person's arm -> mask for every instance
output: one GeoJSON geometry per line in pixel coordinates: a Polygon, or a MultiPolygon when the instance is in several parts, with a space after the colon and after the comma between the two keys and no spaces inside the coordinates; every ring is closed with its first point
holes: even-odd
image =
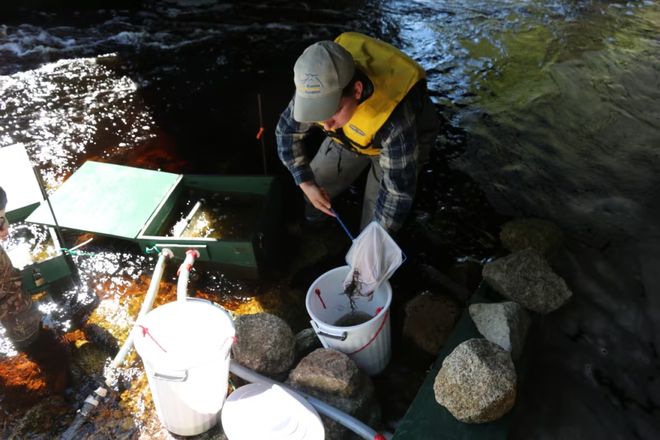
{"type": "Polygon", "coordinates": [[[293,118],[293,98],[286,109],[282,112],[276,128],[276,136],[278,156],[282,162],[292,175],[296,184],[299,185],[304,182],[314,181],[314,177],[309,164],[309,160],[305,152],[305,145],[304,140],[311,127],[311,124],[297,122],[293,118]]]}
{"type": "Polygon", "coordinates": [[[381,147],[379,163],[383,170],[383,175],[375,208],[374,219],[389,232],[396,232],[403,224],[412,207],[417,183],[417,166],[418,144],[416,112],[416,100],[420,96],[414,95],[404,99],[378,133],[378,141],[381,147]]]}
{"type": "Polygon", "coordinates": [[[305,152],[305,138],[312,125],[305,123],[299,123],[293,119],[293,99],[291,101],[280,117],[276,130],[276,136],[279,158],[292,175],[296,184],[300,187],[303,192],[312,205],[316,208],[327,214],[332,216],[330,198],[325,190],[317,185],[314,180],[314,176],[309,164],[309,160],[305,152]]]}

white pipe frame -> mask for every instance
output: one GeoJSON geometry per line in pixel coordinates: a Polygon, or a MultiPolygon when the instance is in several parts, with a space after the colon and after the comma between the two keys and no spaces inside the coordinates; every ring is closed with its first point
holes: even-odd
{"type": "Polygon", "coordinates": [[[200,257],[200,253],[196,250],[190,249],[186,252],[186,256],[183,262],[179,268],[178,274],[177,291],[177,301],[186,301],[187,295],[187,289],[190,273],[193,265],[196,259],[200,257]]]}
{"type": "MultiPolygon", "coordinates": [[[[159,289],[160,284],[165,268],[165,264],[167,260],[173,258],[173,252],[169,249],[165,248],[160,253],[146,294],[135,322],[137,322],[151,310],[154,301],[159,289]]],[[[131,331],[119,351],[110,364],[110,369],[113,370],[120,366],[123,362],[133,346],[133,331],[131,331]]],[[[107,378],[106,383],[107,385],[111,378],[107,378]]]]}

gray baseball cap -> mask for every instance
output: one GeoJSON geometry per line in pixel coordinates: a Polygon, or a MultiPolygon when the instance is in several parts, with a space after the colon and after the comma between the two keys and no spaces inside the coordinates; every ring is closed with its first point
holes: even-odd
{"type": "Polygon", "coordinates": [[[350,53],[340,45],[332,41],[320,41],[306,48],[294,65],[294,80],[296,87],[293,116],[297,122],[317,122],[326,120],[336,113],[338,109],[343,89],[351,80],[355,71],[354,61],[350,53]]]}

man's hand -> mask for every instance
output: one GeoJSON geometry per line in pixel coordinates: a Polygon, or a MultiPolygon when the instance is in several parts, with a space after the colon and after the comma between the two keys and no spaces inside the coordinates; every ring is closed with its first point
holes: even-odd
{"type": "Polygon", "coordinates": [[[330,216],[335,217],[331,210],[331,203],[330,198],[326,191],[322,188],[318,186],[312,181],[307,181],[309,182],[304,182],[299,185],[301,189],[311,204],[317,209],[321,211],[330,216]]]}

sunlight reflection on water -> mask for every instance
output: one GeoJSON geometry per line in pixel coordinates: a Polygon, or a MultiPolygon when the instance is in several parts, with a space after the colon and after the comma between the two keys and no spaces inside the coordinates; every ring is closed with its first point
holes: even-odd
{"type": "Polygon", "coordinates": [[[108,157],[114,149],[131,148],[143,143],[154,135],[151,130],[154,123],[152,115],[141,103],[136,91],[138,86],[129,78],[113,71],[111,66],[115,56],[108,55],[95,58],[61,60],[36,69],[0,77],[0,94],[3,98],[0,105],[0,147],[20,143],[24,144],[33,163],[45,170],[44,179],[48,189],[54,189],[87,157],[108,157]]]}

